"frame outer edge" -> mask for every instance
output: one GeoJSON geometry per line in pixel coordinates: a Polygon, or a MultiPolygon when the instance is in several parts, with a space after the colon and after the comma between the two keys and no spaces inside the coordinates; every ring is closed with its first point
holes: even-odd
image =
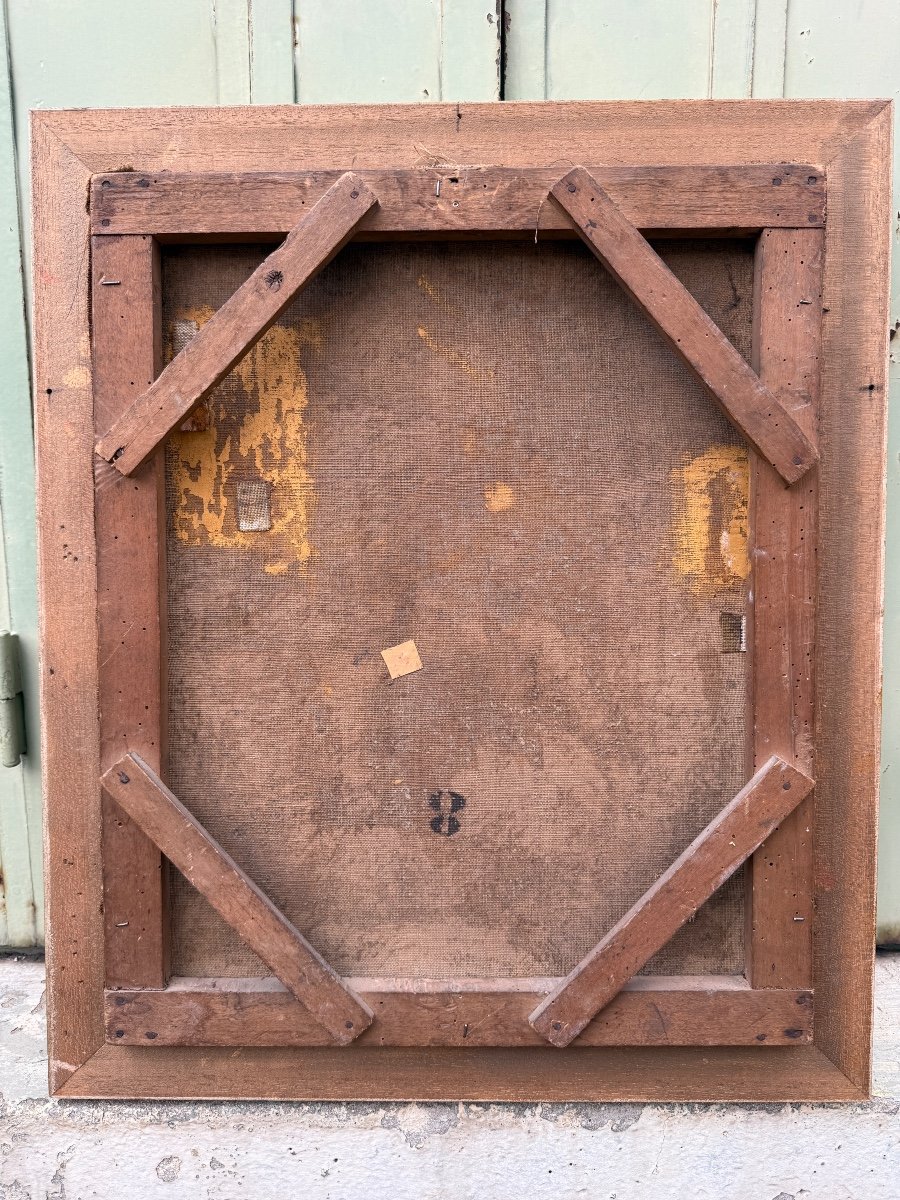
{"type": "Polygon", "coordinates": [[[95,542],[93,516],[93,455],[89,441],[92,413],[89,313],[89,218],[86,202],[91,173],[42,117],[32,118],[35,406],[38,495],[38,549],[41,649],[40,661],[47,925],[48,1065],[50,1093],[54,1096],[102,1044],[103,951],[99,845],[100,797],[98,785],[99,753],[96,605],[95,542]]]}
{"type": "MultiPolygon", "coordinates": [[[[758,1048],[700,1047],[700,1055],[678,1047],[580,1050],[567,1066],[551,1070],[522,1056],[522,1051],[437,1049],[392,1051],[393,1070],[377,1066],[385,1050],[359,1048],[360,1062],[350,1063],[346,1048],[283,1052],[261,1048],[240,1054],[229,1048],[219,1055],[208,1049],[120,1047],[104,1045],[60,1091],[62,1098],[133,1099],[129,1083],[140,1074],[146,1099],[430,1102],[446,1100],[446,1078],[453,1078],[456,1101],[516,1103],[538,1097],[544,1102],[724,1103],[859,1102],[867,1097],[815,1046],[758,1048]],[[777,1055],[781,1065],[776,1069],[770,1060],[777,1055]],[[605,1090],[598,1098],[598,1081],[605,1090]],[[255,1086],[256,1075],[266,1082],[255,1086]]],[[[524,1051],[527,1056],[538,1054],[559,1064],[559,1051],[549,1048],[524,1051]]]]}
{"type": "Polygon", "coordinates": [[[890,289],[892,104],[888,102],[828,163],[821,416],[820,577],[816,654],[817,686],[816,746],[818,760],[827,764],[816,796],[819,810],[814,843],[817,912],[814,939],[814,986],[818,1003],[814,1043],[867,1099],[871,1094],[871,1049],[875,931],[875,883],[881,724],[881,655],[884,573],[885,477],[887,441],[886,402],[890,289]],[[857,406],[852,443],[841,417],[849,404],[857,406]],[[852,501],[853,521],[846,521],[847,502],[852,501]]]}

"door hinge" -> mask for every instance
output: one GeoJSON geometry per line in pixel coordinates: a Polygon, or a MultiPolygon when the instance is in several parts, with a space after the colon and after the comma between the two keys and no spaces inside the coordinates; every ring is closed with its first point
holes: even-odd
{"type": "Polygon", "coordinates": [[[19,653],[19,644],[17,636],[6,631],[0,631],[0,763],[6,767],[13,767],[19,764],[22,754],[26,753],[24,714],[24,703],[19,653]]]}

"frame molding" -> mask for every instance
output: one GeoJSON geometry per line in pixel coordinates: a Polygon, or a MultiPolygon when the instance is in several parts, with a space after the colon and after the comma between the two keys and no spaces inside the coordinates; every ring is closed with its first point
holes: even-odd
{"type": "Polygon", "coordinates": [[[872,948],[874,943],[874,829],[877,780],[883,473],[890,113],[886,102],[698,102],[356,108],[167,110],[34,114],[37,406],[39,439],[45,760],[49,926],[50,1088],[55,1095],[317,1098],[628,1099],[860,1099],[868,1091],[872,948]],[[90,230],[84,200],[92,175],[114,173],[125,162],[138,171],[308,171],[343,160],[357,170],[488,163],[513,169],[559,161],[624,161],[635,166],[687,166],[687,161],[824,163],[828,171],[820,485],[822,524],[816,670],[824,699],[817,708],[816,931],[813,964],[817,1009],[814,1044],[766,1048],[594,1047],[560,1054],[549,1049],[398,1049],[385,1061],[376,1049],[245,1049],[129,1046],[104,1044],[99,772],[96,543],[93,520],[93,426],[87,276],[90,230]],[[860,397],[851,422],[846,419],[847,397],[860,397]]]}

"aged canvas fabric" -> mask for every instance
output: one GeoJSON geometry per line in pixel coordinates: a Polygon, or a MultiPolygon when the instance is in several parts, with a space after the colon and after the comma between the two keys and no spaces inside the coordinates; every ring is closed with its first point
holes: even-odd
{"type": "MultiPolygon", "coordinates": [[[[356,244],[343,250],[211,396],[204,428],[172,437],[167,458],[168,784],[335,968],[348,975],[445,976],[558,976],[574,966],[746,781],[747,668],[743,626],[747,573],[747,453],[737,433],[581,243],[356,244]],[[392,680],[381,652],[413,639],[423,668],[392,680]]],[[[178,349],[263,259],[263,248],[168,248],[164,260],[164,312],[169,353],[178,349]]],[[[662,243],[663,257],[743,353],[749,353],[753,255],[741,242],[662,243]]],[[[193,976],[269,974],[181,877],[174,881],[173,973],[193,976]]],[[[648,967],[665,974],[741,971],[743,878],[735,877],[648,967]]]]}

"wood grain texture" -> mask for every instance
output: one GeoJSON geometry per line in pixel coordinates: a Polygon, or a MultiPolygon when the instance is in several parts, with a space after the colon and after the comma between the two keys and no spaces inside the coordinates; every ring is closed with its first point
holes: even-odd
{"type": "Polygon", "coordinates": [[[103,788],[238,933],[339,1045],[348,1043],[372,1022],[372,1011],[354,995],[313,948],[200,825],[139,757],[128,753],[103,775],[103,788]]]}
{"type": "Polygon", "coordinates": [[[36,282],[34,302],[35,402],[38,490],[41,681],[47,935],[48,1074],[51,1093],[57,1090],[103,1042],[102,1015],[98,1006],[104,978],[99,772],[97,598],[95,559],[92,396],[89,327],[90,280],[88,215],[83,205],[90,174],[75,154],[45,126],[35,121],[32,136],[34,184],[33,227],[36,282]]]}
{"type": "Polygon", "coordinates": [[[138,396],[97,443],[97,452],[126,477],[136,470],[261,337],[302,288],[322,269],[350,238],[361,217],[378,203],[375,196],[358,177],[349,172],[341,176],[297,223],[285,240],[226,302],[144,392],[138,396]]]}
{"type": "Polygon", "coordinates": [[[865,1096],[816,1046],[744,1047],[575,1047],[563,1056],[551,1048],[394,1048],[388,1052],[381,1047],[327,1048],[132,1047],[106,1044],[60,1089],[60,1098],[130,1098],[139,1080],[140,1095],[150,1098],[221,1099],[434,1101],[438,1100],[520,1102],[526,1097],[545,1102],[597,1101],[618,1102],[858,1102],[865,1096]]]}
{"type": "MultiPolygon", "coordinates": [[[[161,459],[156,458],[126,480],[102,460],[95,459],[95,515],[99,649],[101,770],[106,770],[128,749],[133,749],[158,772],[161,763],[163,610],[163,550],[159,512],[162,499],[161,459]]],[[[161,346],[158,248],[151,237],[104,238],[92,247],[91,269],[93,338],[92,349],[95,430],[106,429],[157,376],[161,360],[161,346]]],[[[167,977],[168,927],[163,862],[159,851],[132,821],[105,798],[103,804],[104,907],[106,980],[109,987],[163,987],[167,977]]]]}
{"type": "MultiPolygon", "coordinates": [[[[582,1031],[580,1046],[647,1045],[797,1045],[811,1040],[813,999],[811,991],[752,990],[742,977],[643,977],[636,978],[582,1031]]],[[[108,991],[106,998],[106,1040],[121,1045],[299,1046],[332,1045],[329,1037],[276,979],[223,980],[178,979],[165,990],[108,991]]],[[[528,1025],[528,1014],[559,981],[551,979],[481,980],[477,981],[377,980],[349,977],[347,983],[375,1013],[375,1022],[358,1038],[358,1046],[447,1046],[474,1047],[546,1045],[543,1038],[528,1025]]]]}
{"type": "Polygon", "coordinates": [[[564,1047],[577,1037],[596,1013],[600,1011],[745,860],[812,789],[813,781],[773,755],[748,783],[618,923],[529,1016],[530,1025],[555,1046],[564,1047]]]}
{"type": "Polygon", "coordinates": [[[39,497],[44,766],[48,916],[48,1000],[51,1094],[70,1097],[180,1097],[310,1099],[395,1099],[707,1101],[863,1100],[869,1089],[875,814],[878,782],[878,720],[883,482],[886,274],[890,222],[890,105],[884,101],[609,103],[175,109],[39,112],[33,115],[36,411],[39,497]],[[120,170],[206,172],[408,168],[435,163],[523,167],[599,160],[639,165],[789,161],[822,163],[828,172],[824,349],[817,675],[816,940],[814,963],[817,1008],[815,1046],[772,1048],[576,1048],[564,1057],[547,1050],[395,1050],[386,1071],[383,1049],[285,1049],[135,1048],[104,1045],[93,501],[88,303],[89,219],[84,207],[91,173],[120,170]]]}
{"type": "Polygon", "coordinates": [[[765,101],[571,102],[564,103],[466,104],[305,105],[301,107],[133,108],[43,112],[35,118],[59,137],[91,173],[116,172],[126,165],[135,171],[258,172],[334,169],[400,169],[426,165],[522,167],[604,162],[647,166],[710,163],[729,165],[777,162],[827,164],[856,133],[886,108],[886,100],[765,101]]]}
{"type": "MultiPolygon", "coordinates": [[[[750,631],[753,690],[753,768],[759,767],[773,752],[808,775],[815,775],[813,731],[814,668],[818,521],[818,466],[787,490],[769,464],[754,454],[751,470],[751,543],[754,547],[750,631]]],[[[818,230],[765,230],[758,242],[755,273],[753,364],[763,381],[782,401],[808,436],[816,438],[820,379],[824,235],[818,230]]],[[[813,795],[787,817],[749,863],[745,972],[755,987],[807,987],[812,984],[813,878],[813,795]]]]}
{"type": "MultiPolygon", "coordinates": [[[[96,176],[92,182],[92,229],[95,234],[150,233],[161,237],[241,234],[282,234],[291,229],[340,176],[340,171],[266,173],[152,174],[121,172],[96,176]]],[[[591,166],[589,170],[632,224],[648,230],[722,229],[726,230],[784,226],[822,226],[825,218],[825,177],[821,167],[798,164],[738,166],[591,166]]],[[[468,231],[482,234],[571,232],[571,222],[545,199],[560,175],[557,168],[513,169],[489,166],[477,167],[427,166],[404,171],[364,170],[356,172],[379,198],[379,205],[361,219],[357,236],[395,233],[468,231]]]]}
{"type": "Polygon", "coordinates": [[[877,116],[844,145],[829,165],[829,221],[826,238],[820,428],[823,457],[819,472],[819,521],[815,737],[817,772],[814,842],[816,920],[813,959],[817,996],[825,995],[824,1018],[816,1023],[816,1042],[864,1094],[870,1090],[876,846],[881,734],[880,700],[884,554],[883,548],[889,281],[892,111],[886,103],[877,116]]]}
{"type": "Polygon", "coordinates": [[[580,236],[628,294],[639,305],[672,348],[692,370],[735,425],[789,484],[801,477],[817,459],[815,445],[761,381],[684,286],[678,281],[636,228],[625,217],[586,169],[577,167],[553,185],[550,195],[571,217],[580,236]]]}

